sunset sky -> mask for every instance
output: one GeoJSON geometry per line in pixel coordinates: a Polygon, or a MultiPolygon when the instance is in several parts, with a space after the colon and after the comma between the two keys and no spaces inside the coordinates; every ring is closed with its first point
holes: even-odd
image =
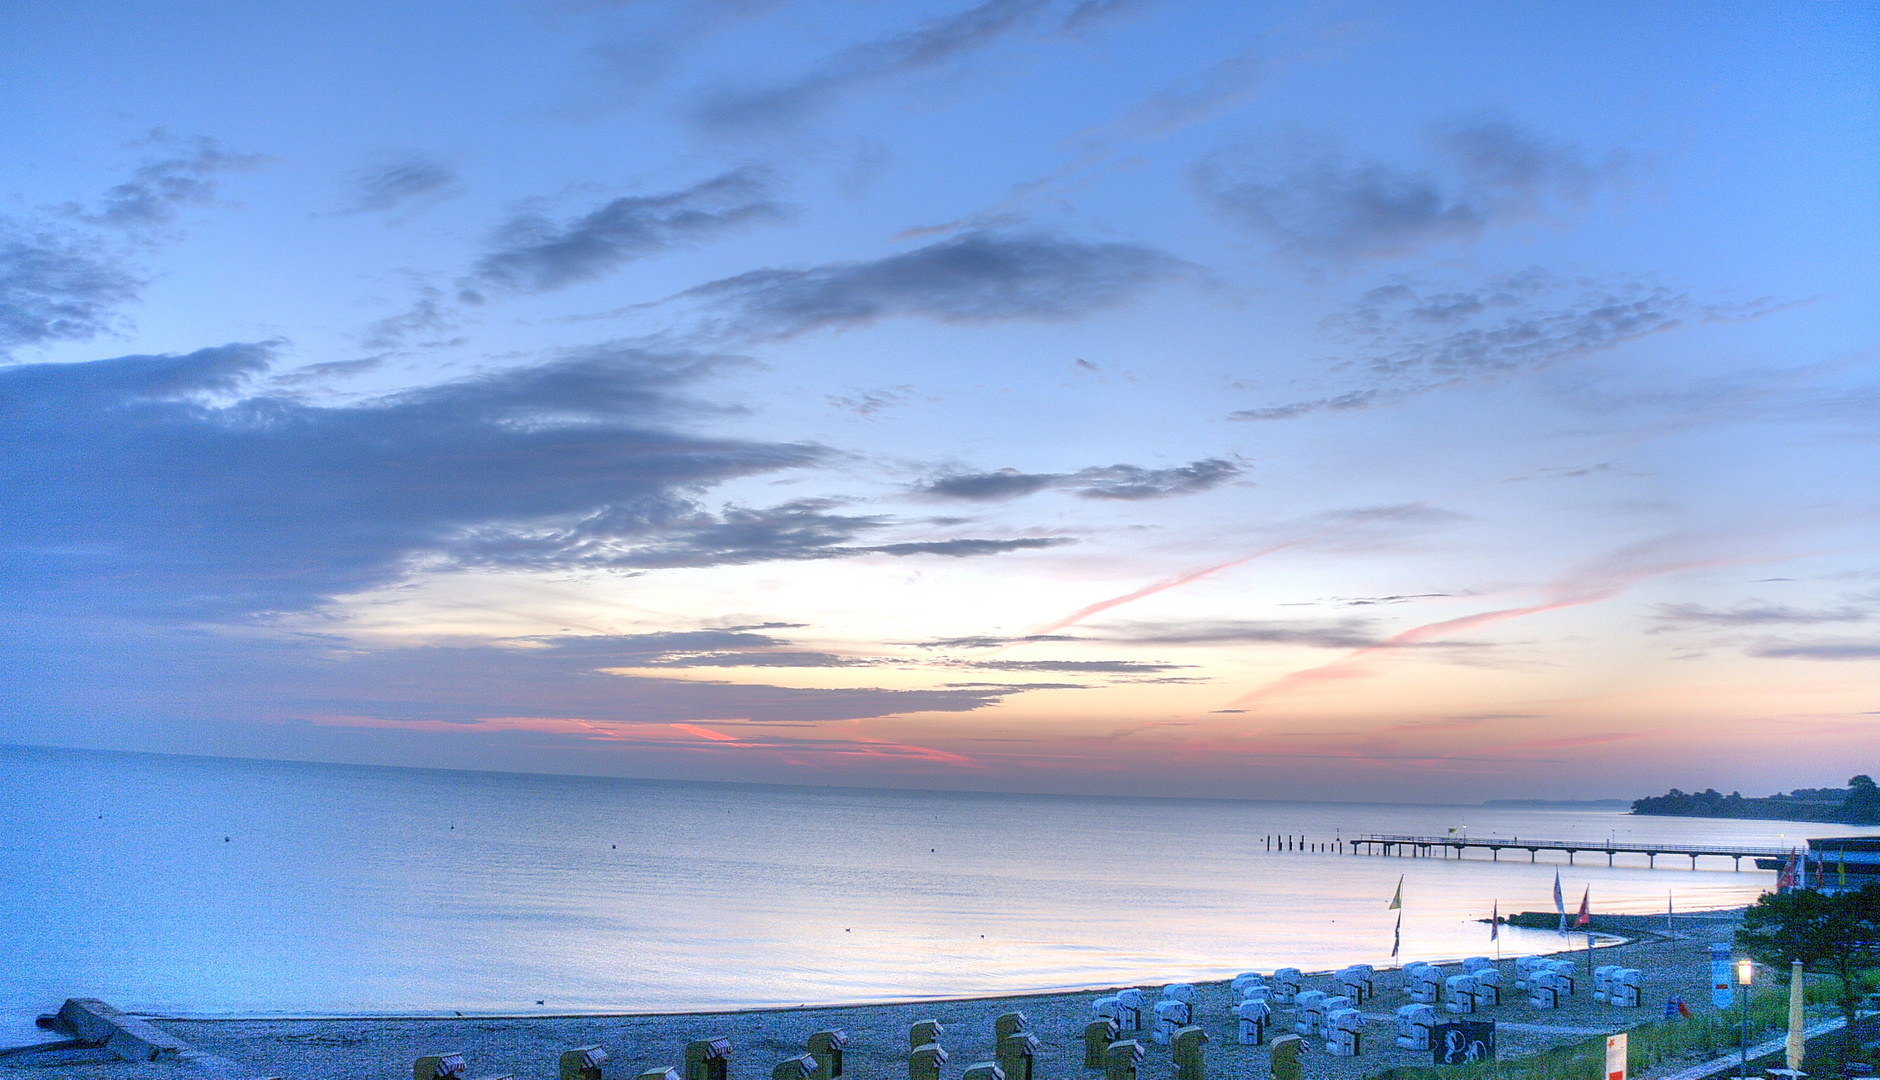
{"type": "Polygon", "coordinates": [[[1300,799],[1630,798],[1678,786],[1767,793],[1873,771],[1880,703],[1880,5],[1255,4],[1116,0],[104,4],[12,5],[0,29],[0,742],[451,767],[819,784],[1300,799]]]}

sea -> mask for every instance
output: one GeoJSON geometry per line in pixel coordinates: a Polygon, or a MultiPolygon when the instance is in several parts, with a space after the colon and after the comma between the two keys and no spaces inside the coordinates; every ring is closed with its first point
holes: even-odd
{"type": "Polygon", "coordinates": [[[267,761],[8,746],[0,750],[0,1046],[34,1041],[31,1018],[74,996],[98,996],[129,1012],[206,1017],[638,1013],[909,1000],[1223,978],[1240,971],[1555,951],[1570,943],[1554,932],[1504,928],[1490,941],[1489,914],[1552,909],[1556,873],[1572,910],[1585,892],[1595,912],[1691,912],[1753,903],[1776,875],[1719,859],[1645,858],[1549,854],[1396,859],[1311,850],[1369,832],[1779,846],[1849,831],[1828,825],[1628,816],[1622,809],[1237,801],[990,794],[703,783],[267,761]]]}

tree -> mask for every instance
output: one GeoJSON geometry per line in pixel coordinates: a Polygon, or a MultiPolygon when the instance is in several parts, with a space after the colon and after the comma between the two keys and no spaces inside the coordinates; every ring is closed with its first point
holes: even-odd
{"type": "Polygon", "coordinates": [[[1863,774],[1850,778],[1848,794],[1843,802],[1842,811],[1846,821],[1857,824],[1869,824],[1880,823],[1880,790],[1870,776],[1863,774]]]}
{"type": "Polygon", "coordinates": [[[1843,991],[1839,1004],[1851,1027],[1859,994],[1859,973],[1880,961],[1880,884],[1869,883],[1859,890],[1831,896],[1809,888],[1765,895],[1745,913],[1743,928],[1737,932],[1737,942],[1757,960],[1782,969],[1795,960],[1801,960],[1806,967],[1830,972],[1840,979],[1843,991]]]}

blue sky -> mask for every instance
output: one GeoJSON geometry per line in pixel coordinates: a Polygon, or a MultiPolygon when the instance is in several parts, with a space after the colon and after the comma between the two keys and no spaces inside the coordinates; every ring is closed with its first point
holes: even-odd
{"type": "Polygon", "coordinates": [[[1093,0],[962,3],[567,3],[469,5],[52,5],[9,13],[0,58],[0,586],[0,741],[297,758],[811,783],[1303,798],[1590,797],[1714,785],[1757,792],[1844,780],[1880,717],[1880,383],[1876,353],[1880,9],[1872,5],[1246,5],[1093,0]]]}

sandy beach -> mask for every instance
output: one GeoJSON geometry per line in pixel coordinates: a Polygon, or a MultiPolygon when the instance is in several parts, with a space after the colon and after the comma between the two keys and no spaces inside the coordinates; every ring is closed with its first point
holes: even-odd
{"type": "MultiPolygon", "coordinates": [[[[608,1054],[605,1077],[633,1078],[649,1067],[682,1066],[685,1045],[696,1038],[724,1038],[730,1041],[733,1080],[767,1078],[776,1062],[804,1052],[811,1033],[832,1028],[847,1032],[846,1073],[861,1080],[896,1080],[907,1075],[908,1027],[923,1018],[940,1020],[949,1059],[942,1076],[957,1077],[968,1065],[993,1058],[993,1018],[1014,1009],[1024,1012],[1041,1045],[1035,1074],[1049,1079],[1084,1075],[1082,1034],[1100,990],[959,1000],[691,1014],[501,1018],[496,1017],[221,1020],[154,1018],[156,1025],[201,1051],[240,1063],[254,1075],[296,1080],[399,1080],[410,1075],[413,1060],[426,1053],[462,1051],[474,1077],[512,1073],[520,1079],[555,1076],[559,1053],[575,1046],[600,1045],[608,1054]]],[[[1601,929],[1634,935],[1627,945],[1598,949],[1596,963],[1623,963],[1644,971],[1644,1007],[1624,1010],[1593,1002],[1588,981],[1567,1005],[1540,1011],[1514,999],[1479,1016],[1497,1021],[1500,1057],[1525,1054],[1661,1018],[1666,998],[1681,997],[1696,1014],[1710,1011],[1706,964],[1711,941],[1730,942],[1739,913],[1681,916],[1675,939],[1651,930],[1655,917],[1601,919],[1601,929]]],[[[1377,998],[1361,1005],[1367,1023],[1364,1053],[1351,1059],[1314,1051],[1306,1059],[1305,1074],[1317,1080],[1356,1080],[1398,1065],[1429,1064],[1429,1053],[1395,1048],[1391,1015],[1405,999],[1399,971],[1379,972],[1377,998]]],[[[1225,982],[1201,983],[1195,1021],[1206,1030],[1208,1075],[1226,1080],[1260,1080],[1269,1075],[1267,1048],[1237,1045],[1231,990],[1225,982]]],[[[42,1079],[50,1075],[122,1080],[188,1075],[171,1064],[73,1063],[50,1069],[17,1056],[0,1059],[0,1076],[42,1079]]],[[[1146,1080],[1173,1076],[1170,1051],[1144,1034],[1140,1037],[1148,1054],[1138,1074],[1146,1080]]],[[[1327,989],[1328,978],[1308,977],[1307,988],[1327,989]]],[[[1511,988],[1513,959],[1500,964],[1511,988]]],[[[1293,1010],[1282,1007],[1278,1018],[1289,1025],[1293,1010]]],[[[1676,1071],[1668,1062],[1654,1072],[1676,1071]]]]}

